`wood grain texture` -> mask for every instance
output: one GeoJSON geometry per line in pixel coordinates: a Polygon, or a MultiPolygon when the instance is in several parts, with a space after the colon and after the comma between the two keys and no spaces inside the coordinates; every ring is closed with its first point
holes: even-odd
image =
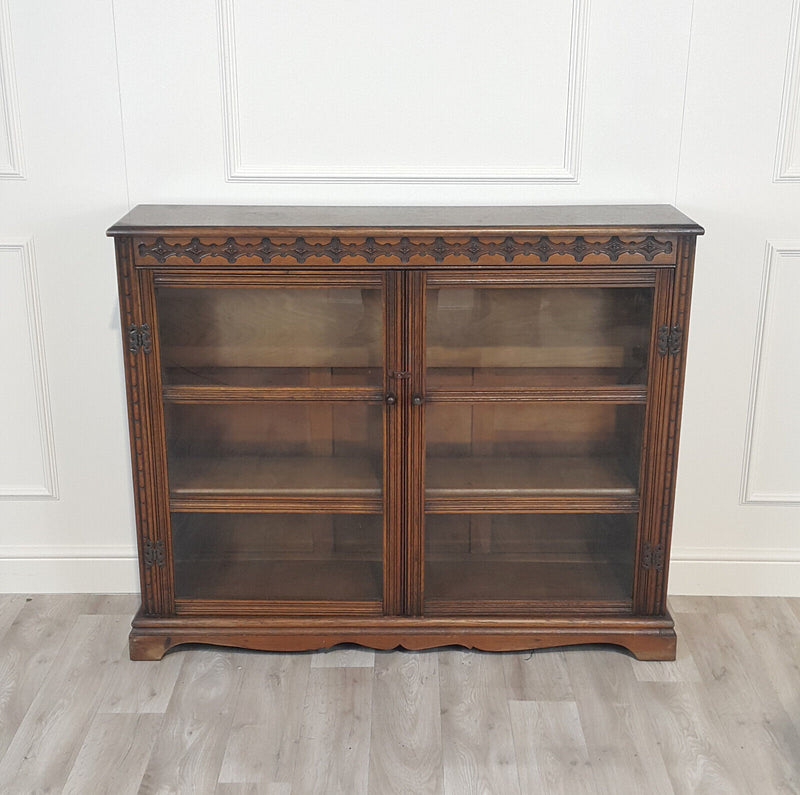
{"type": "Polygon", "coordinates": [[[139,785],[156,741],[163,718],[162,714],[108,714],[98,713],[92,722],[62,791],[63,795],[86,795],[89,788],[94,792],[118,795],[136,795],[139,791],[139,785]]]}
{"type": "Polygon", "coordinates": [[[0,597],[0,642],[2,642],[3,635],[8,631],[17,616],[25,604],[25,596],[21,594],[2,594],[0,597]]]}
{"type": "Polygon", "coordinates": [[[86,597],[70,595],[36,595],[25,601],[16,618],[3,637],[0,646],[0,757],[6,753],[20,724],[50,673],[51,667],[57,658],[64,653],[63,645],[86,601],[86,597]]]}
{"type": "Polygon", "coordinates": [[[635,690],[632,686],[631,659],[618,655],[606,655],[601,650],[586,650],[580,660],[574,655],[567,655],[567,664],[586,743],[595,772],[595,780],[601,792],[617,792],[619,777],[624,775],[631,792],[670,792],[670,784],[664,763],[652,734],[647,731],[647,718],[644,710],[631,710],[630,706],[635,698],[635,690]]]}
{"type": "Polygon", "coordinates": [[[574,696],[566,664],[566,652],[562,650],[543,650],[539,652],[507,653],[502,656],[506,687],[512,698],[519,701],[573,701],[574,696]]]}
{"type": "Polygon", "coordinates": [[[594,787],[594,777],[577,707],[574,701],[512,701],[509,705],[521,791],[525,793],[559,793],[565,795],[593,795],[596,791],[594,787]]]}
{"type": "Polygon", "coordinates": [[[236,657],[243,668],[243,675],[219,777],[220,782],[261,784],[273,788],[286,788],[289,792],[294,774],[302,722],[301,706],[305,698],[312,655],[247,654],[236,657]]]}
{"type": "Polygon", "coordinates": [[[123,617],[79,615],[73,619],[71,630],[64,640],[58,659],[53,661],[53,671],[39,689],[20,723],[0,764],[0,782],[12,782],[16,791],[23,793],[46,791],[57,792],[63,788],[100,702],[116,673],[116,665],[124,653],[127,622],[123,617]]]}
{"type": "MultiPolygon", "coordinates": [[[[422,653],[366,652],[374,666],[358,666],[368,658],[347,647],[324,655],[245,652],[207,649],[176,653],[163,661],[181,667],[174,688],[156,677],[165,666],[128,662],[124,647],[127,618],[106,611],[131,605],[130,597],[36,596],[21,610],[0,651],[30,672],[21,691],[27,698],[11,712],[0,711],[12,740],[0,763],[0,793],[65,792],[87,793],[166,792],[236,795],[288,795],[294,792],[401,793],[489,792],[695,795],[800,792],[800,756],[795,724],[800,634],[800,600],[688,597],[670,599],[683,641],[677,662],[656,665],[638,663],[624,654],[586,649],[497,654],[448,649],[422,653]],[[46,647],[50,630],[57,642],[56,652],[36,663],[34,637],[46,647]],[[151,675],[157,694],[150,697],[145,683],[151,675]],[[339,666],[311,668],[314,659],[339,666]],[[655,669],[668,671],[659,682],[655,669]]],[[[2,671],[0,688],[17,684],[2,671]]]]}
{"type": "Polygon", "coordinates": [[[447,651],[439,654],[439,682],[442,707],[441,721],[443,738],[442,747],[444,774],[444,792],[462,795],[468,793],[501,792],[510,795],[520,792],[520,787],[501,658],[490,654],[447,651]]]}
{"type": "Polygon", "coordinates": [[[713,696],[714,709],[729,743],[735,748],[746,749],[747,755],[742,773],[752,791],[773,792],[795,792],[800,790],[800,776],[798,772],[800,737],[797,727],[783,706],[772,683],[769,670],[764,668],[764,661],[748,640],[738,613],[719,613],[712,624],[698,615],[686,616],[683,622],[686,632],[696,648],[695,658],[707,689],[713,696]]]}
{"type": "Polygon", "coordinates": [[[370,751],[369,788],[370,792],[420,794],[441,792],[443,784],[441,711],[439,685],[438,652],[424,652],[399,655],[389,652],[377,654],[374,677],[370,751]]]}
{"type": "Polygon", "coordinates": [[[219,652],[193,651],[187,653],[169,705],[165,713],[159,739],[150,758],[142,780],[140,793],[207,791],[213,791],[218,781],[225,748],[225,740],[229,735],[237,695],[241,687],[242,667],[236,656],[219,652]]]}
{"type": "Polygon", "coordinates": [[[152,662],[137,663],[126,658],[119,661],[117,665],[117,675],[107,689],[99,706],[100,713],[129,713],[133,714],[164,713],[169,704],[184,661],[180,656],[168,657],[159,664],[152,662]]]}
{"type": "Polygon", "coordinates": [[[293,780],[293,791],[319,795],[351,795],[368,792],[369,752],[373,675],[372,668],[317,668],[310,671],[305,701],[302,708],[302,725],[293,780]]]}
{"type": "Polygon", "coordinates": [[[173,231],[206,229],[210,230],[283,228],[328,230],[345,228],[384,231],[387,227],[415,231],[421,229],[446,230],[519,228],[534,231],[549,231],[566,228],[618,229],[624,227],[655,231],[664,227],[674,231],[703,232],[700,227],[673,207],[666,205],[592,205],[488,207],[468,207],[424,206],[420,207],[340,206],[312,207],[308,206],[164,205],[139,205],[108,230],[109,235],[143,234],[168,228],[173,231]]]}
{"type": "Polygon", "coordinates": [[[716,741],[720,731],[718,720],[703,697],[703,688],[693,683],[673,682],[643,684],[641,694],[647,706],[646,712],[650,720],[650,731],[657,740],[658,747],[673,789],[677,793],[727,793],[737,795],[742,791],[737,783],[741,776],[742,756],[732,745],[716,741]]]}

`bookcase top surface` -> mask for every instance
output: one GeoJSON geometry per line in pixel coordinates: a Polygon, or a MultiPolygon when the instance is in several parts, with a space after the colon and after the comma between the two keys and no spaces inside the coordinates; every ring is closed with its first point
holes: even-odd
{"type": "Polygon", "coordinates": [[[411,233],[521,231],[532,233],[583,233],[589,230],[636,233],[661,232],[703,234],[703,228],[671,205],[595,205],[486,206],[253,206],[225,205],[137,205],[107,231],[110,236],[157,234],[238,229],[256,234],[270,230],[315,231],[343,230],[364,231],[393,230],[411,233]]]}

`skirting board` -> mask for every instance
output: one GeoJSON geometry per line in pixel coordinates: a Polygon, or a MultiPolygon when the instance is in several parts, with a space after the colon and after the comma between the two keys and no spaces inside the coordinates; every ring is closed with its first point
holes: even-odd
{"type": "MultiPolygon", "coordinates": [[[[94,550],[89,555],[77,550],[70,556],[67,549],[60,548],[49,553],[43,547],[2,547],[0,551],[0,593],[135,593],[139,591],[138,564],[127,548],[112,547],[94,550]]],[[[675,595],[774,596],[800,597],[800,550],[772,550],[750,549],[721,550],[713,549],[676,549],[670,566],[669,593],[675,595]]]]}

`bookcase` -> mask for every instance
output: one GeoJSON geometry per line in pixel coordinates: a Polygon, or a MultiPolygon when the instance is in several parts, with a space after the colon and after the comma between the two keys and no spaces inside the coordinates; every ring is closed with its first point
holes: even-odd
{"type": "Polygon", "coordinates": [[[278,650],[315,649],[349,641],[375,648],[425,648],[448,644],[498,651],[600,642],[626,647],[639,659],[673,659],[676,637],[665,603],[686,337],[695,242],[702,228],[670,206],[468,207],[265,207],[138,206],[108,231],[115,237],[126,370],[142,600],[129,640],[132,659],[156,659],[183,642],[278,650]]]}

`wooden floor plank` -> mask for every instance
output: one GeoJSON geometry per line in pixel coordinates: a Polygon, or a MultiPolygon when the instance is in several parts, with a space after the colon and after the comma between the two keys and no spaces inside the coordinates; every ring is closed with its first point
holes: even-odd
{"type": "Polygon", "coordinates": [[[626,781],[631,792],[671,793],[670,781],[652,735],[648,730],[647,716],[638,707],[641,689],[633,674],[632,666],[638,663],[626,655],[603,648],[585,648],[567,653],[567,665],[593,770],[598,793],[617,794],[620,780],[626,781]]]}
{"type": "Polygon", "coordinates": [[[93,720],[64,787],[62,795],[84,795],[88,792],[105,793],[116,795],[136,795],[160,727],[162,716],[153,714],[102,714],[98,713],[93,720]]]}
{"type": "Polygon", "coordinates": [[[787,599],[743,598],[738,614],[743,630],[748,637],[760,664],[760,675],[768,677],[770,685],[774,690],[786,712],[800,733],[800,616],[794,613],[787,599]]]}
{"type": "Polygon", "coordinates": [[[303,710],[302,729],[295,768],[292,791],[312,795],[361,795],[368,792],[369,749],[372,699],[373,671],[369,668],[352,667],[346,668],[311,668],[303,710]]]}
{"type": "Polygon", "coordinates": [[[241,666],[236,653],[208,648],[178,652],[183,656],[183,664],[141,784],[140,793],[212,793],[216,787],[242,676],[241,666]]]}
{"type": "Polygon", "coordinates": [[[220,783],[214,792],[214,795],[292,795],[291,784],[275,783],[220,783]]]}
{"type": "Polygon", "coordinates": [[[202,647],[174,651],[159,662],[130,662],[126,654],[130,614],[138,599],[122,595],[0,596],[0,619],[6,627],[0,646],[0,793],[27,795],[34,792],[176,792],[245,795],[305,793],[548,793],[710,793],[800,793],[800,599],[725,597],[680,597],[669,600],[677,624],[679,659],[674,663],[640,663],[618,650],[591,647],[523,653],[492,654],[450,648],[423,652],[379,652],[344,646],[325,653],[277,654],[202,647]]]}
{"type": "Polygon", "coordinates": [[[573,701],[574,697],[566,665],[565,651],[558,649],[545,649],[532,652],[528,651],[519,653],[511,652],[503,655],[503,664],[506,684],[510,698],[523,701],[573,701]]]}
{"type": "Polygon", "coordinates": [[[372,687],[373,673],[371,668],[311,668],[303,711],[302,727],[292,788],[292,792],[302,792],[311,795],[359,795],[366,792],[369,773],[369,747],[372,706],[372,687]]]}
{"type": "Polygon", "coordinates": [[[88,594],[86,604],[81,611],[85,614],[96,614],[100,615],[104,614],[125,615],[132,619],[140,606],[141,600],[138,594],[88,594]]]}
{"type": "Polygon", "coordinates": [[[729,743],[746,753],[746,762],[742,767],[743,775],[752,792],[800,792],[800,738],[796,727],[781,703],[758,654],[750,645],[737,616],[732,613],[716,615],[712,623],[698,615],[685,617],[683,634],[693,646],[695,659],[702,676],[706,694],[725,731],[729,743]]]}
{"type": "Polygon", "coordinates": [[[374,667],[375,655],[373,650],[360,647],[355,647],[342,646],[311,653],[311,668],[357,667],[370,668],[374,667]]]}
{"type": "Polygon", "coordinates": [[[376,655],[372,705],[369,781],[369,793],[441,793],[443,786],[442,745],[439,686],[438,655],[435,650],[423,652],[386,652],[376,655]]]}
{"type": "Polygon", "coordinates": [[[669,682],[643,683],[641,705],[650,718],[650,730],[655,738],[676,795],[694,795],[701,792],[710,795],[740,795],[741,791],[736,781],[741,781],[740,756],[729,744],[721,725],[704,700],[704,687],[697,683],[669,682]]]}
{"type": "Polygon", "coordinates": [[[799,622],[800,622],[800,598],[786,598],[784,601],[786,602],[789,608],[793,611],[799,622]]]}
{"type": "Polygon", "coordinates": [[[63,651],[23,718],[5,755],[0,763],[0,784],[12,782],[18,792],[60,791],[65,783],[94,716],[114,673],[116,664],[127,647],[128,622],[117,616],[90,616],[78,615],[63,645],[63,651]]]}
{"type": "Polygon", "coordinates": [[[127,654],[119,661],[118,672],[107,691],[99,707],[100,711],[106,713],[164,713],[170,701],[183,664],[183,656],[179,653],[167,654],[161,661],[131,661],[127,654]]]}
{"type": "Polygon", "coordinates": [[[439,659],[443,766],[444,770],[444,792],[459,795],[474,793],[496,792],[508,795],[520,792],[501,655],[452,649],[439,651],[439,659]]]}
{"type": "Polygon", "coordinates": [[[243,665],[243,677],[219,778],[222,783],[253,783],[267,787],[290,786],[293,777],[303,715],[303,708],[310,670],[311,654],[241,654],[237,660],[243,665]]]}
{"type": "Polygon", "coordinates": [[[544,795],[592,795],[596,792],[592,768],[576,704],[569,701],[520,701],[512,700],[509,705],[521,791],[525,793],[540,793],[544,795]]]}
{"type": "Polygon", "coordinates": [[[0,647],[0,758],[5,754],[19,726],[47,676],[79,614],[86,601],[84,597],[77,597],[70,595],[38,595],[25,602],[2,639],[0,647]]]}
{"type": "Polygon", "coordinates": [[[2,643],[4,635],[9,629],[26,602],[26,596],[22,594],[0,594],[0,643],[2,643]]]}

